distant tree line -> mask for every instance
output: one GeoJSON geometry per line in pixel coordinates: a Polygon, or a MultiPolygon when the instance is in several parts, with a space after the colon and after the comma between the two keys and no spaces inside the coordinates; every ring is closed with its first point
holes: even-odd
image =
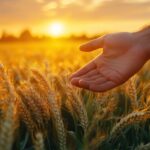
{"type": "MultiPolygon", "coordinates": [[[[22,42],[37,41],[41,41],[52,40],[53,38],[54,37],[46,36],[47,35],[40,36],[32,35],[30,31],[31,30],[25,29],[27,30],[23,30],[20,35],[21,36],[17,37],[11,34],[9,34],[5,32],[3,32],[1,37],[0,38],[0,42],[20,42],[18,41],[22,42]]],[[[89,37],[85,34],[79,36],[75,35],[71,35],[68,37],[62,37],[56,39],[65,40],[85,40],[92,39],[98,37],[97,35],[90,37],[89,37]]]]}

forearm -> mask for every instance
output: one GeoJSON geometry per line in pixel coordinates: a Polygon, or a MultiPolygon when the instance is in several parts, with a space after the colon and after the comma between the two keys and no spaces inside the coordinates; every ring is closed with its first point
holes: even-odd
{"type": "Polygon", "coordinates": [[[148,58],[146,59],[150,59],[150,27],[147,27],[145,28],[140,31],[134,33],[135,37],[135,41],[137,44],[142,50],[143,52],[144,50],[145,56],[148,58]]]}

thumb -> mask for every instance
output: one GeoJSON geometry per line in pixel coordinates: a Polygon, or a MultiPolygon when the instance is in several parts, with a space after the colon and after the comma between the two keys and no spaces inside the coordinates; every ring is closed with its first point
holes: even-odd
{"type": "Polygon", "coordinates": [[[99,48],[102,48],[104,44],[104,36],[100,37],[96,39],[92,40],[91,41],[80,46],[80,50],[83,51],[87,52],[95,50],[99,48]]]}

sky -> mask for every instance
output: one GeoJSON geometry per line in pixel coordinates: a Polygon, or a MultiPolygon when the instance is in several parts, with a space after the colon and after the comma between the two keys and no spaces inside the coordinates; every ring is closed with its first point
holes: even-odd
{"type": "Polygon", "coordinates": [[[142,27],[150,24],[150,0],[0,0],[0,32],[6,31],[10,33],[18,35],[22,29],[26,29],[26,28],[30,29],[33,33],[38,34],[47,34],[50,27],[52,23],[59,22],[64,25],[64,35],[75,34],[80,34],[85,33],[90,35],[95,34],[106,32],[112,32],[129,31],[133,32],[138,30],[142,27]]]}

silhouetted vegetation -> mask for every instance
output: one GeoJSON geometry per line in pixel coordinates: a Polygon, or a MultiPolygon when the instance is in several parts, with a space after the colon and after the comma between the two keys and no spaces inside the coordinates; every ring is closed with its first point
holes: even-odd
{"type": "Polygon", "coordinates": [[[17,37],[13,35],[6,32],[3,32],[1,37],[0,38],[0,42],[26,42],[41,41],[46,41],[55,39],[56,41],[56,39],[59,40],[78,40],[76,41],[81,40],[79,41],[84,40],[82,41],[87,40],[91,39],[96,38],[101,35],[103,35],[103,34],[92,36],[90,37],[85,34],[79,35],[73,35],[73,34],[68,37],[59,37],[55,38],[47,35],[42,35],[38,36],[40,35],[36,36],[38,35],[33,35],[30,30],[26,29],[24,30],[20,33],[19,37],[17,37]]]}

